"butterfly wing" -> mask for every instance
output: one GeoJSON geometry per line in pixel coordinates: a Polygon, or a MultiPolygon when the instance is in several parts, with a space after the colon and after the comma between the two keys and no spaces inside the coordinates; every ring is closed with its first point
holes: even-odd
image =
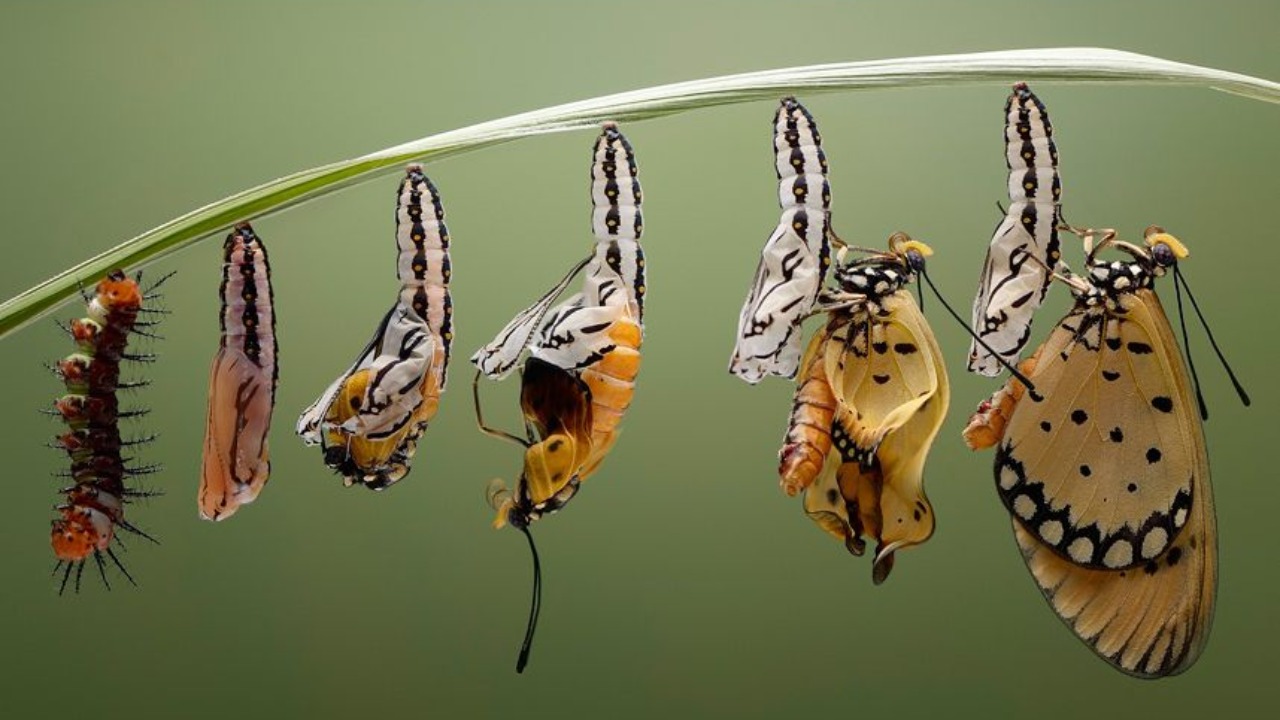
{"type": "Polygon", "coordinates": [[[1175,340],[1155,292],[1145,289],[1124,296],[1124,314],[1114,316],[1099,308],[1073,312],[1055,329],[1039,355],[1031,380],[1036,389],[1019,399],[997,452],[996,477],[998,492],[1013,516],[1017,541],[1035,580],[1056,612],[1096,653],[1123,672],[1148,678],[1179,673],[1195,662],[1206,640],[1212,616],[1216,583],[1216,533],[1205,442],[1175,340]]]}
{"type": "Polygon", "coordinates": [[[937,342],[910,294],[901,290],[883,301],[881,313],[854,312],[852,321],[835,330],[825,344],[822,362],[838,405],[832,425],[832,453],[822,473],[805,494],[805,510],[822,528],[843,539],[850,551],[861,555],[863,533],[874,537],[878,544],[872,580],[882,583],[892,568],[894,551],[927,541],[934,529],[933,511],[924,490],[923,468],[929,449],[941,426],[949,401],[949,387],[937,342]]]}
{"type": "MultiPolygon", "coordinates": [[[[1058,226],[1061,221],[1057,150],[1052,137],[1052,127],[1043,103],[1022,83],[1016,85],[1006,104],[1006,160],[1009,171],[1008,190],[1010,203],[1005,217],[997,227],[991,239],[973,308],[972,330],[1006,362],[1014,362],[1029,338],[1033,314],[1042,302],[1051,279],[1048,269],[1056,266],[1059,256],[1058,226]]],[[[971,343],[968,369],[990,377],[999,374],[1003,367],[995,356],[975,341],[971,343]]]]}

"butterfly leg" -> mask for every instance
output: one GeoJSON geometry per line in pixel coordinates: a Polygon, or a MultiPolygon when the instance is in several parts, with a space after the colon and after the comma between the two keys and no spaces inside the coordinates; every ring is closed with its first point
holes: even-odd
{"type": "MultiPolygon", "coordinates": [[[[479,429],[484,433],[491,436],[510,441],[527,448],[532,444],[532,438],[526,440],[510,433],[487,426],[484,421],[479,392],[479,383],[481,374],[478,370],[473,380],[473,395],[476,418],[479,429]]],[[[526,431],[530,430],[526,422],[526,431]]]]}
{"type": "MultiPolygon", "coordinates": [[[[971,449],[976,450],[992,447],[1002,439],[1008,422],[1017,404],[1025,393],[1026,387],[1015,378],[1011,378],[988,399],[982,401],[970,419],[963,433],[964,440],[971,449]]],[[[1017,368],[1025,376],[1030,377],[1036,367],[1040,350],[1035,355],[1022,361],[1017,368]]]]}

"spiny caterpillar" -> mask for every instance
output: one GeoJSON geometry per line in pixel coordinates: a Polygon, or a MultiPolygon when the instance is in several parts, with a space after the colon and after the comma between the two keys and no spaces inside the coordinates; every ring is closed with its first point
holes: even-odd
{"type": "Polygon", "coordinates": [[[79,348],[58,363],[55,369],[66,385],[67,393],[54,402],[57,411],[69,426],[69,431],[59,436],[56,443],[70,455],[72,485],[64,489],[66,502],[56,507],[58,515],[53,521],[51,542],[57,561],[53,573],[63,570],[59,593],[63,593],[74,570],[77,592],[85,563],[91,556],[108,588],[104,558],[109,558],[132,584],[136,584],[113,550],[112,543],[121,544],[115,529],[124,529],[154,542],[153,538],[125,520],[125,505],[133,498],[155,494],[124,485],[127,477],[155,472],[158,467],[130,465],[122,450],[152,440],[146,437],[123,441],[118,426],[119,419],[141,415],[143,410],[121,411],[116,391],[146,385],[143,381],[120,383],[121,360],[146,361],[152,356],[126,353],[129,333],[148,334],[140,328],[154,324],[138,322],[144,301],[155,298],[150,293],[169,276],[163,277],[145,292],[139,287],[138,278],[129,278],[120,270],[114,270],[98,283],[94,296],[88,299],[86,317],[70,321],[69,331],[79,348]]]}

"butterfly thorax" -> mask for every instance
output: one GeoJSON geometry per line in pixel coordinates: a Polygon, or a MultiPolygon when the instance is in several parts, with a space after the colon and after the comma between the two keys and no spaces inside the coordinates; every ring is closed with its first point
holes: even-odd
{"type": "Polygon", "coordinates": [[[1088,275],[1085,284],[1072,290],[1077,303],[1086,307],[1103,307],[1111,311],[1124,312],[1126,305],[1123,298],[1138,290],[1151,288],[1155,277],[1163,274],[1164,268],[1157,264],[1139,261],[1107,261],[1095,260],[1090,262],[1088,275]]]}
{"type": "Polygon", "coordinates": [[[899,262],[889,262],[878,260],[867,261],[845,265],[836,270],[835,279],[843,291],[867,296],[869,303],[878,304],[878,300],[898,292],[912,280],[914,273],[899,262]]]}

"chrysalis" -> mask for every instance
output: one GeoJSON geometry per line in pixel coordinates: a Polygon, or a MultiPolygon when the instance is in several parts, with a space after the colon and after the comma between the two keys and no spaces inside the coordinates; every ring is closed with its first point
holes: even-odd
{"type": "Polygon", "coordinates": [[[972,330],[986,345],[975,340],[971,345],[968,366],[971,371],[993,377],[1002,370],[1002,363],[1015,362],[1029,338],[1032,317],[1047,293],[1052,268],[1056,266],[1060,256],[1058,230],[1062,222],[1060,201],[1061,195],[1057,150],[1053,140],[1053,131],[1045,106],[1024,83],[1017,83],[1006,104],[1005,139],[1009,202],[1006,216],[997,227],[990,243],[973,308],[972,330]]]}
{"type": "Polygon", "coordinates": [[[1189,255],[1181,242],[1158,228],[1150,228],[1142,248],[1107,237],[1098,248],[1088,248],[1088,274],[1063,276],[1076,300],[1073,308],[1022,368],[1035,387],[1029,391],[1015,378],[978,408],[964,434],[971,448],[996,447],[995,476],[998,494],[1011,514],[1015,537],[1033,577],[1055,612],[1103,659],[1128,674],[1150,678],[1177,674],[1192,666],[1205,646],[1212,618],[1217,577],[1215,520],[1205,441],[1189,378],[1152,282],[1189,255]],[[1130,258],[1108,261],[1095,257],[1104,246],[1120,250],[1130,258]]]}
{"type": "Polygon", "coordinates": [[[267,443],[278,377],[275,319],[269,265],[265,246],[248,223],[241,223],[228,235],[224,244],[223,278],[220,289],[221,304],[221,344],[211,366],[209,400],[198,507],[202,520],[223,520],[235,513],[239,506],[253,502],[269,478],[270,463],[267,443]]]}
{"type": "Polygon", "coordinates": [[[934,529],[934,514],[923,487],[923,471],[928,451],[944,419],[949,401],[949,382],[934,335],[906,286],[923,270],[931,248],[899,232],[889,239],[889,251],[838,266],[833,275],[840,288],[821,292],[815,309],[826,313],[826,324],[813,337],[801,362],[788,430],[779,456],[781,484],[788,496],[804,491],[804,510],[821,528],[842,541],[851,554],[861,556],[865,549],[864,534],[876,540],[872,580],[878,585],[890,575],[895,551],[927,541],[934,529]]]}
{"type": "Polygon", "coordinates": [[[525,448],[522,473],[512,490],[495,480],[489,488],[489,502],[497,510],[496,527],[510,524],[525,533],[533,553],[535,569],[534,596],[525,642],[516,669],[521,672],[527,662],[540,603],[540,566],[528,527],[535,521],[564,507],[575,495],[584,480],[597,470],[617,438],[620,422],[630,404],[639,367],[646,290],[644,254],[639,242],[642,229],[641,195],[633,149],[612,123],[606,124],[595,145],[592,168],[593,231],[597,239],[593,253],[532,306],[518,314],[493,341],[475,353],[477,419],[483,432],[516,442],[525,448]],[[481,415],[478,388],[480,374],[499,379],[515,367],[524,349],[530,350],[522,371],[521,405],[526,422],[526,438],[486,427],[481,415]],[[579,271],[585,273],[581,291],[550,311],[551,304],[579,271]]]}
{"type": "Polygon", "coordinates": [[[817,126],[809,112],[792,97],[783,98],[774,120],[775,169],[779,180],[779,201],[782,208],[781,220],[763,248],[756,274],[740,315],[736,343],[728,369],[748,383],[758,383],[766,374],[795,377],[800,356],[800,323],[812,310],[829,265],[830,191],[827,179],[827,163],[817,126]]]}
{"type": "Polygon", "coordinates": [[[88,301],[87,316],[70,323],[70,332],[79,349],[58,363],[56,370],[65,383],[68,392],[54,403],[57,411],[69,426],[69,431],[56,439],[70,457],[72,485],[65,489],[66,503],[57,506],[58,516],[53,522],[51,542],[57,561],[54,572],[63,571],[59,592],[64,591],[74,570],[77,592],[85,562],[91,557],[108,587],[104,558],[110,560],[132,585],[133,579],[114,552],[117,529],[129,532],[152,541],[151,537],[125,519],[125,509],[131,499],[156,494],[125,484],[128,477],[156,472],[157,466],[131,465],[121,450],[150,441],[150,437],[122,440],[119,420],[143,414],[142,410],[121,410],[117,395],[118,388],[141,387],[145,382],[120,382],[121,361],[147,361],[153,356],[127,353],[128,336],[153,323],[138,322],[144,302],[156,298],[152,292],[167,276],[143,291],[136,280],[115,269],[97,284],[95,295],[88,301]]]}
{"type": "Polygon", "coordinates": [[[449,289],[451,267],[448,249],[450,242],[438,193],[419,165],[410,165],[398,190],[396,211],[397,271],[401,286],[397,302],[384,317],[369,343],[354,363],[300,417],[296,431],[309,444],[323,444],[325,464],[342,474],[346,485],[360,484],[381,491],[407,475],[417,442],[438,409],[440,394],[444,391],[453,332],[452,304],[449,289]]]}

